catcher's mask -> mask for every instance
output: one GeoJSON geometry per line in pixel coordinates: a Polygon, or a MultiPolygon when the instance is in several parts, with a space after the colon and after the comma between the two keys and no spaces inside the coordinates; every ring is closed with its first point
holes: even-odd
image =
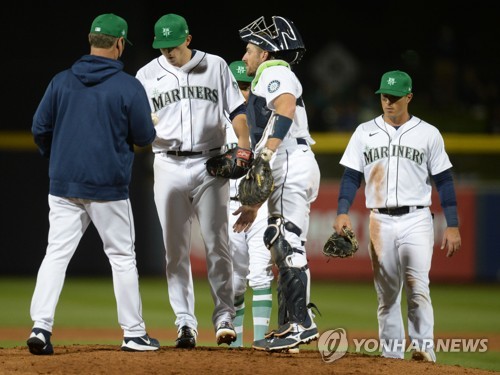
{"type": "Polygon", "coordinates": [[[238,31],[241,39],[246,42],[254,44],[267,51],[272,52],[275,57],[286,61],[290,64],[298,64],[306,51],[302,38],[295,24],[290,20],[280,16],[272,16],[273,21],[272,25],[267,26],[264,16],[262,16],[238,31]]]}

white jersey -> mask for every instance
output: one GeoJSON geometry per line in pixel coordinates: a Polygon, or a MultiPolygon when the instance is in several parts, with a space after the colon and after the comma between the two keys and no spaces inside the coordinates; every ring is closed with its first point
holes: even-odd
{"type": "Polygon", "coordinates": [[[445,150],[443,137],[437,128],[414,116],[407,122],[397,129],[386,123],[382,115],[372,120],[361,124],[356,128],[340,161],[341,165],[363,173],[366,183],[365,192],[367,208],[375,208],[409,206],[430,206],[432,187],[429,175],[435,175],[453,167],[445,150]]]}
{"type": "Polygon", "coordinates": [[[172,151],[206,151],[222,146],[225,138],[225,120],[224,111],[230,113],[246,102],[225,61],[218,56],[199,51],[192,50],[194,54],[189,62],[180,68],[171,65],[163,55],[153,60],[138,71],[136,77],[143,85],[149,98],[152,112],[158,116],[159,120],[156,126],[157,137],[152,146],[153,152],[172,151]]]}
{"type": "MultiPolygon", "coordinates": [[[[296,97],[298,102],[292,124],[285,138],[283,143],[290,139],[301,138],[305,139],[310,146],[316,142],[311,138],[309,132],[308,121],[305,107],[302,100],[302,86],[295,74],[290,68],[280,65],[271,65],[263,70],[255,86],[252,85],[252,93],[260,97],[264,97],[268,108],[274,112],[274,101],[280,94],[289,93],[296,97]]],[[[271,116],[260,142],[255,147],[256,152],[260,151],[265,145],[267,139],[272,132],[273,116],[271,116]]]]}

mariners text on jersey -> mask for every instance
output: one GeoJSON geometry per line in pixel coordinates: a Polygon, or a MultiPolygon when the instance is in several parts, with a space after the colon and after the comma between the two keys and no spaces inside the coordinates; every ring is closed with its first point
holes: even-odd
{"type": "MultiPolygon", "coordinates": [[[[421,165],[425,157],[425,153],[411,147],[399,145],[391,145],[390,150],[391,150],[390,157],[402,157],[410,160],[417,163],[419,165],[421,165]]],[[[363,153],[365,162],[367,165],[382,158],[386,158],[389,157],[389,147],[385,146],[370,148],[363,153]]]]}
{"type": "Polygon", "coordinates": [[[178,89],[174,89],[166,92],[155,94],[155,96],[151,98],[154,108],[155,112],[164,107],[172,103],[177,102],[183,99],[196,99],[207,100],[217,104],[218,98],[218,93],[217,89],[212,89],[207,87],[199,86],[182,86],[178,89]]]}

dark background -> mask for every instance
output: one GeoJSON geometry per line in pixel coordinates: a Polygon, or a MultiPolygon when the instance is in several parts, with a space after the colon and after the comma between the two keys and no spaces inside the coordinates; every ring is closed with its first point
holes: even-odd
{"type": "Polygon", "coordinates": [[[1,11],[2,59],[4,76],[1,130],[29,130],[33,113],[47,85],[54,74],[70,65],[89,50],[87,36],[93,19],[99,14],[111,12],[124,17],[129,23],[129,38],[135,45],[128,46],[123,57],[126,71],[134,75],[139,68],[160,53],[152,48],[154,22],[166,13],[176,13],[186,17],[193,39],[191,47],[219,55],[230,62],[243,56],[245,45],[239,38],[238,30],[262,15],[269,19],[273,15],[281,15],[293,20],[301,32],[307,49],[304,59],[295,69],[302,82],[312,131],[350,131],[361,121],[380,113],[378,99],[374,94],[383,72],[398,69],[405,70],[413,77],[415,97],[411,108],[427,121],[437,124],[444,131],[475,132],[500,132],[499,81],[500,30],[498,14],[489,3],[477,1],[461,8],[451,1],[417,2],[376,1],[366,5],[353,1],[299,1],[299,7],[287,1],[123,1],[91,1],[69,1],[9,2],[1,11]]]}

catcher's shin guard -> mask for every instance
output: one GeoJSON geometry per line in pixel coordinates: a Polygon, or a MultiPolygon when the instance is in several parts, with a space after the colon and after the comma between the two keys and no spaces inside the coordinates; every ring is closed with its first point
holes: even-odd
{"type": "Polygon", "coordinates": [[[279,302],[278,319],[279,325],[281,326],[287,323],[296,323],[301,324],[305,323],[308,317],[307,304],[307,291],[308,279],[306,271],[308,266],[298,267],[291,265],[288,259],[295,252],[303,253],[301,250],[293,248],[284,237],[284,230],[291,232],[300,237],[301,230],[291,222],[283,223],[283,219],[279,217],[272,217],[268,220],[269,224],[264,234],[264,241],[267,247],[271,252],[273,260],[279,270],[278,283],[278,304],[279,302]]]}
{"type": "Polygon", "coordinates": [[[283,291],[281,285],[280,277],[278,274],[277,287],[278,311],[278,326],[282,326],[289,322],[288,312],[286,306],[286,299],[283,294],[283,291]]]}
{"type": "Polygon", "coordinates": [[[289,323],[297,323],[305,326],[309,326],[311,322],[310,322],[307,304],[307,292],[308,278],[306,272],[307,267],[298,268],[282,265],[279,269],[279,276],[278,281],[281,291],[284,305],[285,303],[289,323]]]}

